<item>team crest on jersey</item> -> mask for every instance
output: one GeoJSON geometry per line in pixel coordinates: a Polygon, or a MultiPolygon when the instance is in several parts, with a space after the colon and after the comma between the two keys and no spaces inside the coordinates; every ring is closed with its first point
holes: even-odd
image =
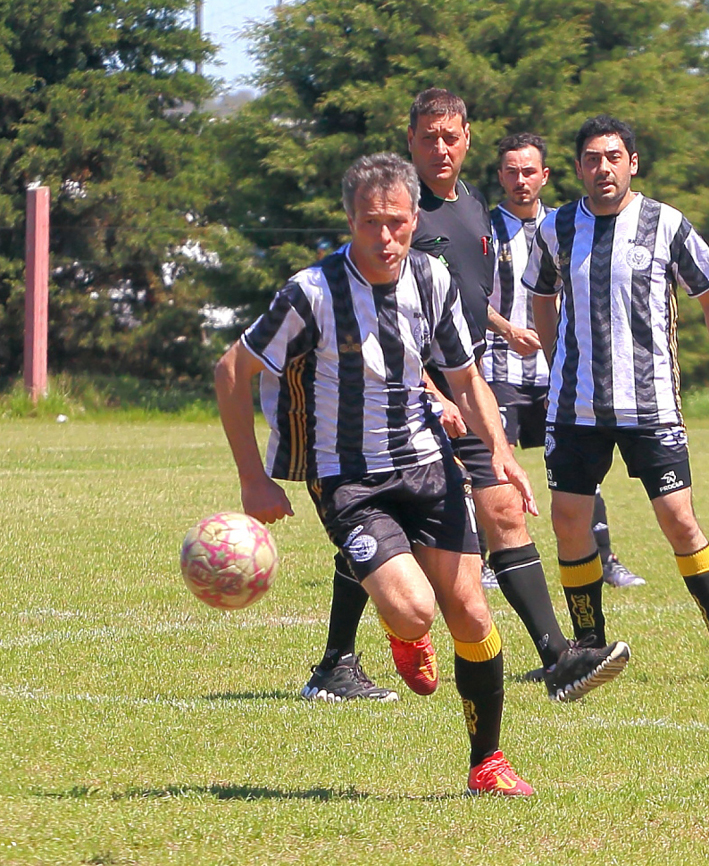
{"type": "Polygon", "coordinates": [[[419,353],[423,353],[424,348],[430,344],[431,338],[429,324],[424,314],[420,312],[414,312],[414,323],[412,331],[414,340],[419,353]]]}
{"type": "Polygon", "coordinates": [[[371,560],[376,553],[379,545],[373,536],[363,533],[364,525],[359,525],[349,534],[342,548],[347,551],[355,562],[365,562],[371,560]]]}
{"type": "Polygon", "coordinates": [[[670,448],[680,448],[687,445],[688,439],[686,431],[682,425],[675,425],[667,428],[661,428],[655,431],[655,435],[663,446],[670,448]]]}
{"type": "Polygon", "coordinates": [[[556,443],[554,437],[551,432],[547,431],[545,437],[545,456],[548,456],[552,453],[556,446],[556,443]]]}
{"type": "Polygon", "coordinates": [[[627,264],[634,270],[640,271],[645,270],[650,266],[652,259],[652,253],[648,248],[639,244],[632,244],[628,250],[626,257],[627,264]]]}

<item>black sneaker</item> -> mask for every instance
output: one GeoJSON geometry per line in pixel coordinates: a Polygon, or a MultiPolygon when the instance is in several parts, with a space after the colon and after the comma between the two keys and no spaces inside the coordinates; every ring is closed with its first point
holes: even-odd
{"type": "Polygon", "coordinates": [[[543,682],[547,673],[546,669],[542,667],[530,670],[522,676],[522,681],[536,683],[543,682]]]}
{"type": "Polygon", "coordinates": [[[305,700],[323,700],[331,703],[360,698],[389,702],[398,701],[398,695],[395,691],[376,686],[365,674],[360,664],[360,656],[350,653],[340,658],[334,667],[327,669],[317,666],[311,668],[312,676],[300,693],[305,700]]]}
{"type": "Polygon", "coordinates": [[[625,642],[618,641],[601,648],[589,646],[583,641],[571,642],[569,648],[560,657],[556,665],[545,673],[544,677],[550,699],[556,701],[573,701],[583,697],[591,690],[613,679],[623,671],[630,657],[630,648],[625,642]]]}

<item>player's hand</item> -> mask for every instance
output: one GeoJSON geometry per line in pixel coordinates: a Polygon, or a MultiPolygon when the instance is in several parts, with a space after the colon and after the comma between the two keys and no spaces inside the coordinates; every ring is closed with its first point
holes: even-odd
{"type": "Polygon", "coordinates": [[[492,455],[492,466],[493,470],[500,481],[506,481],[514,485],[519,491],[522,497],[523,510],[534,516],[539,516],[539,512],[529,479],[526,473],[513,457],[511,451],[506,454],[496,453],[492,455]]]}
{"type": "Polygon", "coordinates": [[[242,481],[241,493],[243,510],[247,514],[266,524],[273,523],[284,517],[293,515],[291,504],[283,488],[266,475],[261,478],[246,482],[242,481]]]}
{"type": "Polygon", "coordinates": [[[456,404],[441,395],[436,395],[443,408],[443,412],[441,417],[441,421],[448,436],[452,439],[465,435],[467,432],[467,427],[460,411],[456,404]]]}
{"type": "Polygon", "coordinates": [[[526,328],[514,327],[511,331],[508,340],[510,347],[521,356],[526,356],[534,353],[542,348],[538,334],[535,330],[526,328]]]}

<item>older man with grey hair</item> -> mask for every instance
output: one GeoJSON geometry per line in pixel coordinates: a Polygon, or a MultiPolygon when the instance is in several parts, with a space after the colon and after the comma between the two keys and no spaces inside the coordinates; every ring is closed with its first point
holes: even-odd
{"type": "Polygon", "coordinates": [[[455,675],[470,739],[469,794],[531,795],[534,790],[515,773],[499,749],[503,694],[502,647],[480,584],[480,559],[468,477],[454,459],[448,441],[423,385],[423,364],[432,357],[448,380],[467,423],[490,447],[494,471],[517,486],[530,512],[538,512],[527,477],[512,457],[493,397],[474,363],[473,344],[455,284],[443,263],[409,248],[417,220],[419,191],[415,168],[395,154],[376,154],[354,162],[343,178],[343,201],[353,239],[343,249],[295,275],[276,296],[270,308],[220,360],[215,378],[222,422],[238,468],[244,511],[267,523],[293,513],[285,491],[272,478],[304,477],[326,530],[377,607],[392,648],[397,669],[426,694],[426,680],[438,680],[435,654],[422,662],[420,648],[433,621],[436,601],[453,638],[455,675]],[[251,378],[263,372],[262,404],[272,432],[265,469],[254,436],[251,378]],[[293,411],[288,426],[278,414],[283,404],[293,411]],[[278,399],[281,388],[299,394],[284,401],[278,399]]]}

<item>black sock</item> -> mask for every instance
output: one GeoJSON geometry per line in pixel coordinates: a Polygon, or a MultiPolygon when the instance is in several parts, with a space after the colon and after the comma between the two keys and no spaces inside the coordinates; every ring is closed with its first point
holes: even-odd
{"type": "Polygon", "coordinates": [[[499,749],[500,729],[504,696],[503,673],[503,658],[501,649],[495,657],[482,661],[467,661],[455,653],[454,664],[456,685],[462,700],[471,749],[470,756],[470,766],[475,766],[499,749]]]}
{"type": "Polygon", "coordinates": [[[687,587],[698,606],[707,629],[709,629],[709,573],[703,573],[693,576],[684,578],[687,587]]]}
{"type": "Polygon", "coordinates": [[[568,643],[560,628],[553,609],[542,565],[535,544],[531,543],[524,546],[500,551],[490,554],[489,561],[497,577],[500,588],[507,600],[523,622],[534,643],[536,649],[545,668],[549,668],[556,663],[561,653],[568,649],[568,643]]]}
{"type": "Polygon", "coordinates": [[[593,634],[595,647],[606,646],[605,621],[602,609],[602,565],[597,551],[588,557],[575,561],[559,561],[561,580],[577,641],[593,634]]]}
{"type": "Polygon", "coordinates": [[[606,507],[599,488],[597,488],[594,500],[594,505],[592,521],[592,530],[599,552],[602,564],[607,562],[612,553],[610,535],[606,507]]]}
{"type": "Polygon", "coordinates": [[[333,580],[333,591],[326,650],[320,666],[328,670],[336,665],[339,658],[354,652],[356,635],[361,618],[369,596],[359,582],[351,575],[345,559],[338,553],[335,557],[335,572],[333,580]]]}

